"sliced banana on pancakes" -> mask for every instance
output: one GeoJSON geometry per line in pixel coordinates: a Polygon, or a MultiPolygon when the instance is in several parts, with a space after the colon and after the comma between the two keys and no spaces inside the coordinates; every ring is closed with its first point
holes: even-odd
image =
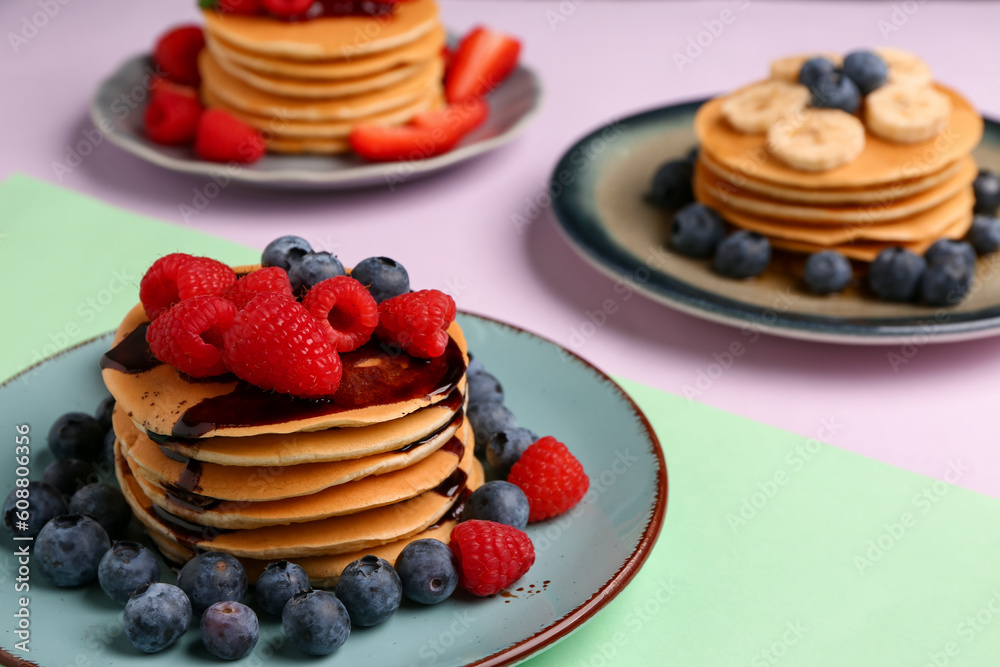
{"type": "Polygon", "coordinates": [[[927,63],[916,55],[906,50],[894,47],[879,47],[874,50],[886,63],[888,67],[888,83],[902,83],[916,85],[930,85],[933,80],[933,72],[927,63]]]}
{"type": "Polygon", "coordinates": [[[795,55],[777,59],[771,62],[770,67],[770,75],[772,79],[785,81],[793,83],[797,83],[799,78],[799,74],[803,64],[808,60],[815,58],[825,58],[831,61],[839,68],[842,63],[842,55],[830,52],[820,52],[818,53],[812,53],[795,55]]]}
{"type": "Polygon", "coordinates": [[[865,130],[861,122],[854,116],[843,111],[834,109],[806,109],[792,118],[788,118],[771,126],[767,133],[767,144],[769,151],[793,169],[811,172],[824,171],[851,162],[861,154],[865,145],[865,130]]]}
{"type": "Polygon", "coordinates": [[[888,140],[900,143],[915,143],[929,140],[942,131],[948,124],[952,109],[951,101],[947,96],[929,86],[898,83],[884,85],[866,97],[865,117],[868,128],[875,134],[888,140]]]}
{"type": "Polygon", "coordinates": [[[733,93],[724,100],[720,109],[722,114],[735,129],[746,134],[757,134],[767,132],[769,128],[786,116],[802,111],[810,102],[811,94],[805,86],[780,80],[767,80],[744,88],[733,93]]]}

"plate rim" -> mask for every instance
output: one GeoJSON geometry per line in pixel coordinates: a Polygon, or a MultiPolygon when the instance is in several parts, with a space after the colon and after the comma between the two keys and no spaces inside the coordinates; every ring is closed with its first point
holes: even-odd
{"type": "MultiPolygon", "coordinates": [[[[521,662],[550,648],[578,629],[604,608],[625,589],[646,562],[662,530],[667,505],[669,484],[665,455],[660,441],[646,415],[634,400],[613,378],[573,351],[544,336],[497,318],[466,310],[458,310],[460,315],[481,320],[516,334],[535,338],[554,348],[588,371],[618,394],[639,425],[639,431],[647,437],[658,466],[652,512],[632,553],[627,556],[621,567],[582,604],[532,635],[506,648],[468,664],[467,667],[501,667],[521,662]]],[[[91,337],[64,349],[27,367],[0,383],[2,389],[38,368],[78,349],[115,334],[112,330],[91,337]]],[[[18,657],[0,646],[0,664],[16,667],[40,667],[37,663],[18,657]]]]}
{"type": "MultiPolygon", "coordinates": [[[[113,123],[106,131],[102,126],[106,119],[99,101],[103,93],[122,72],[139,62],[148,62],[151,57],[150,53],[142,53],[126,59],[98,83],[91,97],[88,109],[89,119],[108,141],[124,151],[149,163],[176,172],[211,177],[224,168],[232,180],[248,184],[294,186],[294,185],[344,187],[392,172],[392,166],[411,164],[414,170],[409,175],[428,174],[492,151],[512,141],[524,131],[541,109],[545,95],[539,75],[531,68],[519,63],[515,71],[523,71],[537,91],[532,104],[509,129],[498,135],[461,146],[441,155],[423,160],[402,162],[373,163],[325,172],[289,168],[266,171],[256,171],[234,163],[218,163],[195,159],[181,159],[166,155],[138,141],[133,135],[118,131],[113,123]]],[[[274,155],[278,159],[284,156],[274,155]]]]}
{"type": "MultiPolygon", "coordinates": [[[[818,342],[858,345],[892,345],[919,342],[945,343],[977,339],[1000,335],[1000,306],[967,313],[952,313],[944,309],[930,309],[924,320],[910,316],[893,318],[849,318],[801,313],[792,315],[734,299],[722,293],[694,286],[666,272],[646,266],[607,233],[608,227],[600,217],[588,215],[582,198],[593,194],[593,189],[584,185],[584,167],[574,166],[571,156],[597,139],[612,125],[633,123],[641,126],[667,114],[694,111],[711,97],[692,99],[646,109],[608,122],[588,132],[574,143],[558,158],[548,181],[548,191],[558,229],[576,253],[597,270],[618,281],[644,267],[664,284],[649,282],[631,284],[634,290],[653,300],[698,318],[739,328],[751,325],[762,332],[781,337],[818,342]],[[597,229],[611,253],[600,247],[588,232],[597,229]],[[558,181],[559,175],[565,172],[573,173],[574,179],[568,186],[558,181]],[[943,323],[933,321],[943,312],[951,321],[943,323]],[[770,324],[762,319],[766,314],[774,319],[770,324]]],[[[983,115],[985,132],[1000,134],[1000,121],[983,115]]]]}

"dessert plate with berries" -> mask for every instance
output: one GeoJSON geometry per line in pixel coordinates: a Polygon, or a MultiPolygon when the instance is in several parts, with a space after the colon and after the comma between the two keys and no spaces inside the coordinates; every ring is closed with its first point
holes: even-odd
{"type": "Polygon", "coordinates": [[[0,385],[0,425],[16,433],[8,453],[17,465],[0,468],[4,500],[0,553],[0,613],[16,621],[0,631],[0,661],[16,665],[23,654],[42,667],[77,663],[135,665],[243,659],[271,665],[296,665],[323,655],[352,665],[505,665],[518,663],[568,636],[609,603],[633,579],[657,540],[666,508],[667,476],[662,450],[645,416],[617,384],[571,352],[522,329],[458,310],[451,296],[413,284],[403,264],[383,256],[351,261],[353,269],[297,237],[281,237],[266,247],[259,266],[233,268],[209,258],[173,253],[156,260],[140,282],[140,300],[115,331],[62,352],[0,385]]]}
{"type": "Polygon", "coordinates": [[[666,106],[634,115],[593,131],[566,151],[551,176],[550,189],[559,226],[573,247],[594,267],[660,302],[707,320],[787,337],[848,344],[899,344],[916,340],[942,342],[980,338],[1000,334],[1000,280],[996,280],[1000,243],[1000,123],[981,116],[960,93],[934,81],[930,66],[913,53],[887,47],[848,53],[803,54],[773,61],[767,78],[714,98],[666,106]]]}
{"type": "Polygon", "coordinates": [[[516,37],[480,26],[460,38],[448,39],[434,0],[332,2],[325,0],[208,0],[200,3],[203,23],[171,28],[159,38],[152,53],[131,58],[99,86],[89,108],[92,119],[112,143],[145,160],[171,170],[213,177],[224,171],[228,180],[273,187],[336,189],[396,184],[446,168],[504,145],[519,134],[541,106],[540,82],[531,69],[519,63],[522,44],[516,37]]]}

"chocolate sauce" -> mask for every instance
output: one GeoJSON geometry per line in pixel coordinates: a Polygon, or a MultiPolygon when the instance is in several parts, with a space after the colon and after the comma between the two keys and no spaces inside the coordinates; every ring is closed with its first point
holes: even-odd
{"type": "Polygon", "coordinates": [[[277,20],[289,22],[296,22],[312,20],[318,18],[331,18],[351,16],[360,16],[379,17],[392,15],[395,8],[395,3],[381,2],[374,2],[367,0],[316,0],[304,14],[288,16],[276,16],[262,12],[270,18],[277,20]]]}
{"type": "MultiPolygon", "coordinates": [[[[455,414],[452,420],[447,423],[428,435],[416,441],[410,443],[396,450],[395,453],[406,453],[433,440],[446,430],[462,422],[464,418],[464,412],[461,410],[455,414]]],[[[452,438],[445,446],[451,443],[452,438]]]]}
{"type": "Polygon", "coordinates": [[[151,370],[164,363],[154,357],[146,340],[146,331],[150,323],[146,322],[139,325],[114,347],[102,356],[100,360],[100,368],[109,369],[128,374],[137,374],[151,370]]]}
{"type": "Polygon", "coordinates": [[[465,452],[465,445],[456,437],[452,437],[449,441],[442,446],[440,450],[452,454],[461,459],[465,452]]]}
{"type": "Polygon", "coordinates": [[[172,503],[184,509],[195,512],[203,512],[219,506],[222,502],[221,500],[207,497],[186,490],[177,485],[166,483],[161,487],[168,500],[172,503]]]}
{"type": "Polygon", "coordinates": [[[219,535],[234,532],[233,530],[202,526],[184,520],[154,504],[152,508],[158,520],[168,528],[171,534],[179,543],[188,548],[194,548],[205,542],[209,542],[219,535]]]}
{"type": "Polygon", "coordinates": [[[159,449],[164,455],[172,460],[182,463],[187,464],[191,459],[176,452],[164,445],[159,445],[159,449]]]}
{"type": "Polygon", "coordinates": [[[433,491],[445,497],[452,498],[456,496],[465,486],[468,476],[466,472],[459,468],[454,471],[450,476],[433,489],[433,491]]]}
{"type": "Polygon", "coordinates": [[[447,513],[440,518],[436,523],[426,529],[428,530],[435,529],[441,527],[445,522],[452,521],[458,521],[463,511],[468,498],[472,492],[467,486],[464,486],[458,494],[458,498],[453,504],[447,513]]]}
{"type": "Polygon", "coordinates": [[[337,392],[331,397],[320,399],[307,399],[269,392],[242,381],[238,382],[230,393],[205,399],[185,412],[172,429],[172,436],[180,438],[195,438],[219,428],[262,426],[331,415],[359,408],[389,404],[435,396],[453,390],[466,370],[461,352],[454,340],[450,340],[444,354],[433,359],[418,359],[405,353],[387,354],[380,349],[378,342],[373,340],[355,351],[342,355],[343,378],[337,392]]]}
{"type": "Polygon", "coordinates": [[[177,486],[187,492],[196,492],[202,490],[199,484],[202,472],[202,466],[201,462],[193,459],[189,459],[177,482],[177,486]]]}

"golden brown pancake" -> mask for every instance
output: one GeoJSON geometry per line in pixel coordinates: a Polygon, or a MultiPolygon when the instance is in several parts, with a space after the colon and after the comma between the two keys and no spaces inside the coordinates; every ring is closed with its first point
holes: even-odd
{"type": "Polygon", "coordinates": [[[346,153],[352,150],[350,143],[343,139],[280,139],[272,137],[264,140],[269,151],[286,154],[305,154],[334,155],[346,153]]]}

